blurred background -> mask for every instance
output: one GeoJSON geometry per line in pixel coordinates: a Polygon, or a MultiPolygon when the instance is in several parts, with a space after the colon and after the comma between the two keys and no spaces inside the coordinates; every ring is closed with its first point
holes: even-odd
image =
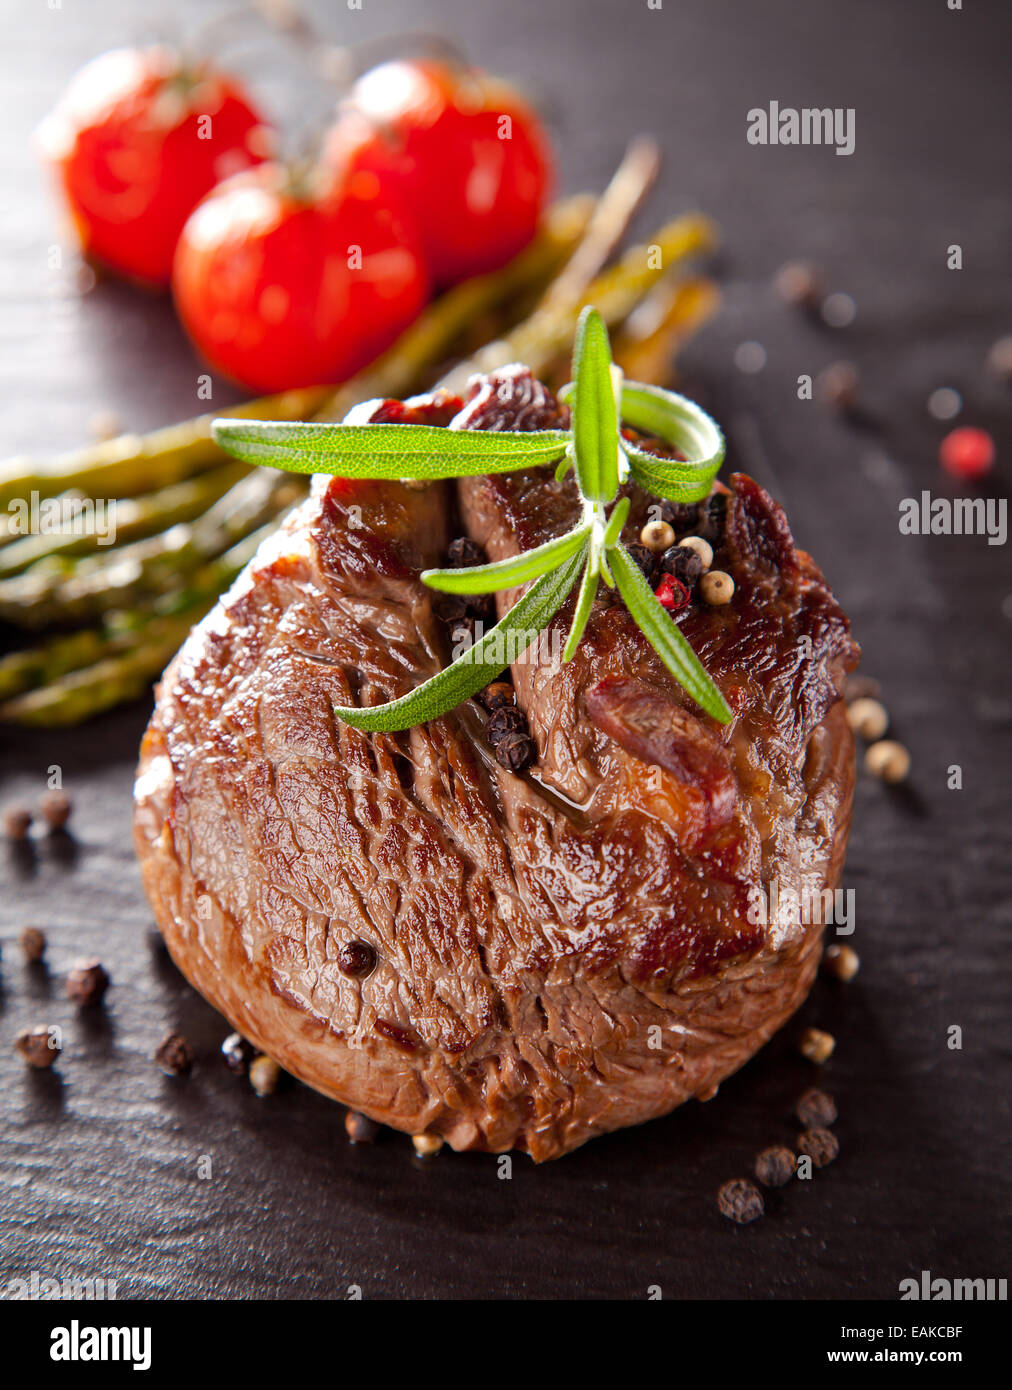
{"type": "MultiPolygon", "coordinates": [[[[729,467],[751,472],[785,505],[796,536],[828,574],[914,764],[909,784],[892,790],[861,779],[846,884],[857,888],[860,973],[847,1002],[821,984],[803,1017],[839,1035],[832,1078],[847,1161],[796,1198],[794,1211],[737,1241],[712,1212],[715,1187],[739,1171],[809,1075],[785,1039],[776,1040],[714,1103],[597,1143],[545,1171],[518,1164],[516,1182],[497,1185],[477,1157],[421,1173],[390,1143],[364,1156],[345,1147],[339,1110],[304,1091],[283,1097],[284,1134],[257,1100],[233,1095],[216,1070],[203,1092],[167,1089],[146,1061],[165,1024],[215,1048],[222,1026],[145,937],[149,924],[128,842],[130,779],[146,701],[67,733],[0,733],[5,794],[31,796],[52,763],[84,805],[72,846],[9,860],[16,891],[0,903],[5,945],[25,920],[58,921],[65,953],[102,951],[118,986],[110,1031],[76,1039],[96,1070],[55,1097],[28,1089],[4,1045],[8,1200],[5,1213],[26,1269],[93,1251],[103,1219],[109,1272],[132,1270],[132,1293],[332,1295],[351,1279],[384,1296],[638,1296],[656,1280],[669,1296],[895,1297],[897,1280],[925,1268],[949,1275],[1001,1275],[998,1231],[981,1189],[1005,1182],[1008,1102],[993,1080],[1009,1059],[1002,982],[1011,902],[1007,850],[1012,575],[1006,550],[978,537],[900,537],[897,502],[920,494],[1005,496],[1012,431],[1012,390],[988,356],[1012,327],[1008,7],[916,0],[667,0],[656,10],[642,0],[365,0],[362,9],[308,2],[303,10],[336,45],[417,29],[447,34],[477,63],[515,81],[543,115],[554,145],[560,193],[602,189],[634,133],[655,134],[665,168],[635,231],[694,208],[717,220],[722,242],[710,266],[723,294],[719,311],[680,355],[678,382],[726,427],[729,467]],[[748,145],[747,112],[774,99],[782,106],[856,109],[856,151],[748,145]],[[939,442],[956,425],[986,429],[996,447],[996,470],[971,487],[939,469],[939,442]],[[801,259],[816,265],[840,313],[804,312],[785,303],[773,280],[780,266],[801,259]],[[844,411],[798,397],[798,380],[843,360],[857,368],[858,409],[844,411]],[[226,1178],[195,1193],[185,1157],[203,1145],[229,1155],[226,1178]],[[156,1239],[160,1210],[197,1235],[176,1247],[156,1239]],[[939,388],[958,393],[957,413],[943,419],[928,404],[939,388]],[[40,1144],[48,1156],[26,1186],[17,1168],[40,1144]],[[965,1052],[946,1050],[945,1028],[963,1026],[965,1052]],[[311,1255],[318,1229],[329,1231],[326,1261],[311,1255]],[[946,789],[951,765],[963,768],[963,792],[946,789]],[[962,247],[962,270],[946,266],[951,245],[962,247]]],[[[84,294],[73,255],[53,270],[48,248],[61,242],[60,213],[31,137],[77,68],[105,48],[154,40],[187,41],[214,11],[206,3],[4,2],[0,59],[0,280],[2,453],[56,451],[83,443],[98,411],[140,431],[193,415],[199,362],[166,300],[102,277],[84,294]]],[[[213,49],[290,137],[327,116],[334,95],[290,44],[260,25],[221,27],[213,49]]],[[[30,1021],[32,992],[6,965],[4,1033],[30,1021]]],[[[215,377],[215,408],[246,395],[215,377]]]]}

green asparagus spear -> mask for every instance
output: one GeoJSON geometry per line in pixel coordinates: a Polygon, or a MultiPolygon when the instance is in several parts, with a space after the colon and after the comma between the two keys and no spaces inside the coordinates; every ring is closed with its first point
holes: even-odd
{"type": "Polygon", "coordinates": [[[468,377],[476,372],[488,372],[515,361],[525,362],[536,374],[547,367],[570,344],[580,309],[587,303],[594,303],[609,326],[622,322],[645,294],[663,276],[683,259],[711,248],[714,243],[714,226],[700,214],[689,214],[661,227],[650,244],[631,247],[616,265],[596,276],[583,290],[562,303],[547,296],[535,312],[504,337],[487,345],[469,360],[455,367],[440,380],[439,386],[459,393],[465,388],[468,377]]]}
{"type": "Polygon", "coordinates": [[[166,486],[222,462],[222,454],[210,439],[210,421],[220,414],[248,418],[275,418],[268,412],[279,411],[278,418],[295,420],[312,414],[330,397],[332,387],[312,387],[287,392],[158,430],[143,436],[128,434],[49,460],[19,457],[0,463],[0,508],[7,513],[10,501],[26,501],[35,493],[41,500],[73,488],[90,497],[124,497],[166,486]]]}
{"type": "Polygon", "coordinates": [[[195,622],[200,619],[214,600],[209,599],[175,615],[151,620],[146,627],[144,641],[130,645],[127,649],[60,677],[51,683],[0,704],[0,721],[51,727],[75,724],[119,703],[141,696],[164,668],[195,622]]]}
{"type": "MultiPolygon", "coordinates": [[[[95,510],[90,530],[80,527],[50,534],[26,534],[0,550],[0,579],[20,573],[38,560],[51,556],[75,556],[97,551],[108,556],[112,547],[149,536],[181,522],[195,519],[247,473],[248,465],[234,464],[212,469],[205,473],[137,497],[115,499],[103,505],[107,525],[112,527],[109,540],[103,539],[100,513],[95,510]]],[[[89,499],[77,498],[61,508],[62,514],[72,520],[75,514],[75,503],[88,505],[89,499]]],[[[46,499],[41,505],[54,504],[64,499],[46,499]]]]}
{"type": "Polygon", "coordinates": [[[42,724],[72,724],[137,693],[162,670],[190,630],[252,558],[261,543],[276,528],[273,521],[196,571],[185,589],[150,600],[131,609],[105,615],[99,627],[51,638],[37,647],[0,658],[0,721],[42,724]]]}
{"type": "Polygon", "coordinates": [[[51,624],[89,621],[104,612],[130,605],[141,597],[170,592],[180,587],[187,574],[270,520],[304,493],[304,481],[273,470],[257,469],[240,480],[206,512],[192,523],[180,523],[163,533],[123,547],[106,556],[43,560],[19,575],[0,581],[0,617],[23,628],[38,628],[51,624]]]}

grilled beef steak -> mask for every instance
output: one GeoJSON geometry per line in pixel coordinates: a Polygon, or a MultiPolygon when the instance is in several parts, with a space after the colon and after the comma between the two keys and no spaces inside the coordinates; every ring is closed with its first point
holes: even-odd
{"type": "MultiPolygon", "coordinates": [[[[704,534],[737,587],[730,605],[710,608],[697,597],[676,619],[735,713],[726,729],[703,714],[673,681],[616,596],[603,589],[575,659],[560,660],[574,599],[512,670],[518,701],[538,753],[534,766],[517,775],[493,756],[479,701],[402,735],[364,735],[336,721],[332,706],[397,698],[443,667],[453,644],[418,571],[439,563],[462,528],[496,560],[572,526],[576,505],[572,481],[533,471],[419,487],[315,478],[312,493],[186,643],[165,674],[142,749],[136,789],[136,841],[147,893],[172,955],[188,978],[240,1032],[302,1080],[372,1118],[409,1132],[442,1135],[455,1149],[526,1149],[537,1161],[557,1157],[601,1133],[662,1115],[692,1096],[707,1098],[777,1030],[807,995],[817,964],[822,929],[783,912],[771,923],[755,908],[770,885],[821,890],[838,882],[849,825],[855,758],[839,690],[857,655],[846,621],[812,559],[795,548],[783,512],[754,481],[741,474],[675,523],[678,534],[704,534]]],[[[477,379],[467,404],[444,396],[360,406],[353,418],[437,422],[455,428],[537,428],[559,422],[563,408],[521,368],[477,379]]],[[[626,539],[635,540],[654,500],[634,491],[626,539]]]]}

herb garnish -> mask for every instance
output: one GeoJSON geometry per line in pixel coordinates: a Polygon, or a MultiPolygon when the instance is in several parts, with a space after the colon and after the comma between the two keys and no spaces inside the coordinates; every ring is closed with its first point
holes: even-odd
{"type": "Polygon", "coordinates": [[[447,668],[397,700],[371,708],[339,707],[334,712],[349,725],[368,731],[400,731],[442,715],[484,687],[540,635],[580,579],[579,593],[563,659],[571,659],[584,633],[600,580],[619,592],[633,618],[669,670],[696,702],[722,724],[730,721],[731,711],[680,631],[660,603],[619,538],[631,505],[627,496],[614,503],[621,483],[630,479],[650,493],[686,504],[704,499],[725,455],[724,439],[717,425],[695,403],[662,388],[624,381],[621,370],[612,363],[607,330],[598,311],[589,305],[581,314],[575,340],[572,383],[559,394],[572,406],[572,430],[472,432],[403,424],[350,425],[266,423],[235,419],[216,419],[212,435],[223,449],[248,462],[303,473],[325,473],[349,478],[434,480],[512,471],[556,462],[559,479],[573,468],[583,511],[574,530],[514,557],[477,567],[427,570],[420,577],[429,587],[460,594],[488,593],[535,581],[508,613],[447,668]],[[620,421],[658,436],[688,455],[686,461],[661,459],[621,437],[620,421]]]}

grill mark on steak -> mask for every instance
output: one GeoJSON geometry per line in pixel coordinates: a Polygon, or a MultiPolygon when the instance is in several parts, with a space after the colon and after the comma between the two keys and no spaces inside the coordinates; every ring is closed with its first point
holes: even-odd
{"type": "MultiPolygon", "coordinates": [[[[679,621],[736,712],[732,727],[722,731],[687,701],[611,593],[601,595],[575,662],[564,668],[543,648],[536,664],[514,666],[514,685],[542,757],[534,776],[514,777],[487,756],[480,712],[470,704],[399,739],[358,733],[334,719],[334,704],[396,698],[442,666],[446,640],[417,571],[440,560],[457,507],[470,535],[497,560],[572,524],[573,482],[535,471],[423,488],[322,479],[169,666],[142,749],[134,824],[146,889],[170,950],[186,975],[256,1045],[310,1084],[397,1128],[442,1134],[455,1148],[524,1149],[540,1162],[599,1133],[648,1118],[713,1088],[761,1045],[805,997],[817,964],[821,930],[789,922],[766,928],[746,922],[747,889],[807,862],[822,884],[835,885],[842,865],[853,780],[853,745],[837,690],[856,654],[844,619],[811,559],[795,549],[782,513],[749,478],[733,477],[718,551],[742,595],[726,610],[690,608],[679,621]],[[610,736],[591,718],[592,692],[610,679],[651,689],[652,726],[610,736]],[[340,946],[360,936],[377,950],[377,968],[363,981],[340,974],[340,946]],[[736,788],[733,815],[725,819],[721,758],[736,788]],[[665,727],[679,736],[667,753],[651,741],[665,727]],[[661,1051],[647,1045],[651,1028],[660,1029],[661,1051]]],[[[538,427],[565,418],[551,394],[517,367],[475,384],[468,400],[371,404],[382,418],[436,418],[453,426],[538,427]]],[[[630,539],[650,500],[631,488],[630,539]]]]}

